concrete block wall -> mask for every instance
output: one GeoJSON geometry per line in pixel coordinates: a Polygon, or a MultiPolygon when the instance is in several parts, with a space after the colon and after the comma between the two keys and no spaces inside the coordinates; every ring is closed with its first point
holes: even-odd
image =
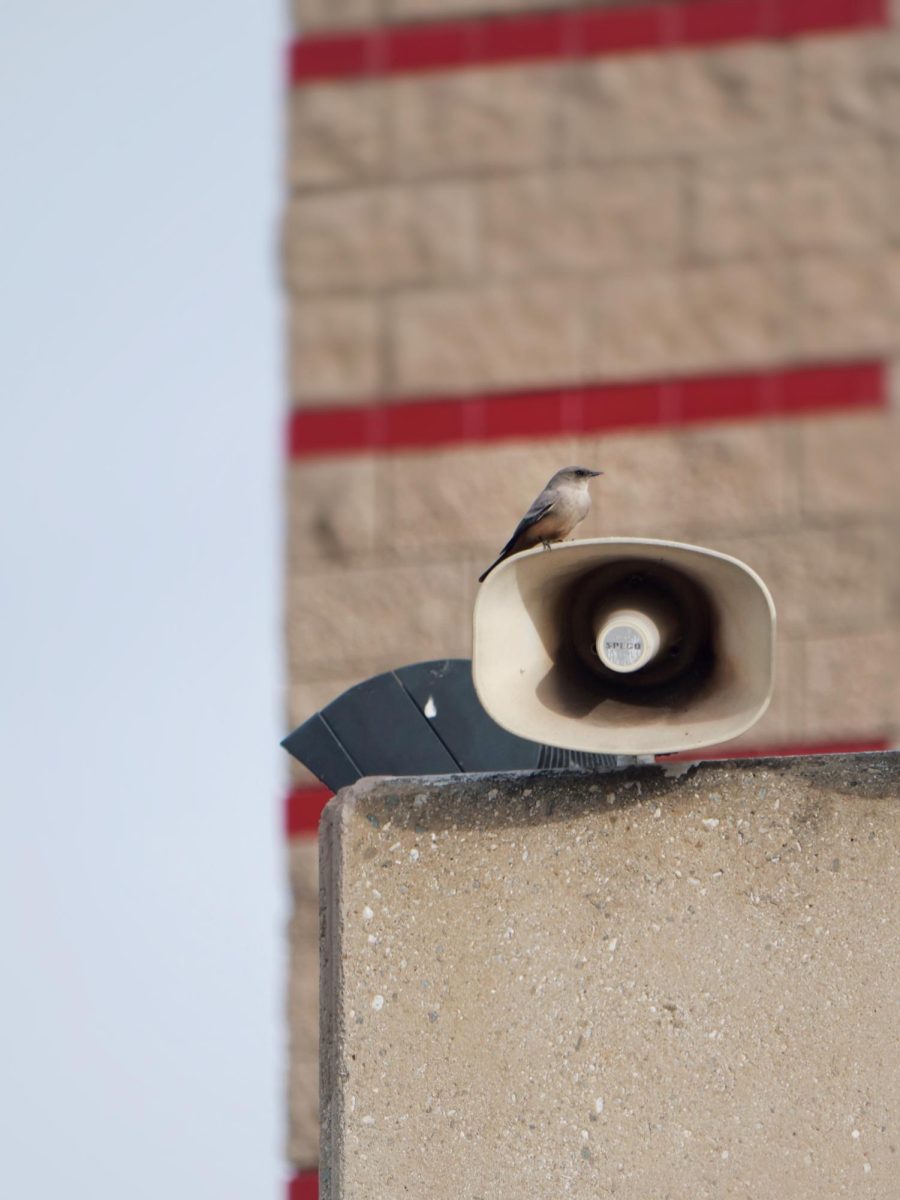
{"type": "MultiPolygon", "coordinates": [[[[895,744],[900,736],[900,571],[896,363],[900,360],[900,30],[880,0],[809,6],[796,0],[734,6],[726,0],[579,5],[478,0],[297,0],[288,129],[283,247],[290,430],[286,475],[288,724],[298,723],[353,683],[392,666],[433,656],[468,655],[476,580],[553,469],[575,461],[605,469],[584,533],[672,537],[735,553],[764,574],[779,608],[778,685],[771,711],[740,743],[744,748],[895,744]]],[[[300,1167],[315,1161],[308,1105],[293,1109],[290,1157],[300,1167]]],[[[314,1043],[294,1010],[293,1090],[315,1070],[314,1043]]],[[[310,922],[297,922],[295,961],[308,964],[310,922]]],[[[315,781],[293,766],[299,789],[315,781]]]]}
{"type": "Polygon", "coordinates": [[[890,1198],[897,1195],[900,1071],[895,1014],[900,995],[900,938],[895,914],[900,900],[900,754],[872,754],[701,765],[676,776],[658,766],[604,776],[516,775],[361,781],[331,801],[322,825],[323,977],[322,1200],[389,1200],[406,1195],[446,1200],[540,1196],[644,1200],[648,1197],[890,1198]]]}

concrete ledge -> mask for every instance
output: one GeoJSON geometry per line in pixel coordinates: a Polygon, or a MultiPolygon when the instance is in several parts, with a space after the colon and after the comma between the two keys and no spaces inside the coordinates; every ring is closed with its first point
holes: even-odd
{"type": "Polygon", "coordinates": [[[518,1200],[525,1196],[624,1199],[896,1197],[900,1166],[900,930],[900,755],[873,754],[698,765],[677,776],[654,766],[603,776],[549,774],[362,781],[328,804],[321,829],[322,967],[322,1200],[518,1200]]]}

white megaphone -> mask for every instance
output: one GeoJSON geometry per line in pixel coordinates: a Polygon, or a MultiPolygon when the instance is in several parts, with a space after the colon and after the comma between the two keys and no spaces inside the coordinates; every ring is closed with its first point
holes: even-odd
{"type": "Polygon", "coordinates": [[[564,543],[515,555],[498,564],[480,588],[474,611],[473,679],[479,699],[491,717],[510,732],[535,741],[572,750],[637,756],[686,751],[723,742],[744,732],[760,718],[769,704],[773,688],[775,608],[767,587],[752,568],[732,557],[700,547],[650,539],[602,538],[564,543]]]}

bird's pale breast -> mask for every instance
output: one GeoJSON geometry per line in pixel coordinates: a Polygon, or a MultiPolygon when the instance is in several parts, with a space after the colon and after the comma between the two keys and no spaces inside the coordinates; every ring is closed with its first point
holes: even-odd
{"type": "Polygon", "coordinates": [[[582,486],[562,487],[558,490],[560,494],[556,506],[560,535],[566,537],[587,514],[590,508],[590,497],[586,487],[582,486]]]}

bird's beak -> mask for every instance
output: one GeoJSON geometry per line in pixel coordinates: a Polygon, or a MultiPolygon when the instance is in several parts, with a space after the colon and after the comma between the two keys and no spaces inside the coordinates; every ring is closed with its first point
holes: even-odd
{"type": "Polygon", "coordinates": [[[604,474],[604,472],[600,470],[594,470],[590,472],[591,476],[595,477],[600,476],[604,474]]]}

